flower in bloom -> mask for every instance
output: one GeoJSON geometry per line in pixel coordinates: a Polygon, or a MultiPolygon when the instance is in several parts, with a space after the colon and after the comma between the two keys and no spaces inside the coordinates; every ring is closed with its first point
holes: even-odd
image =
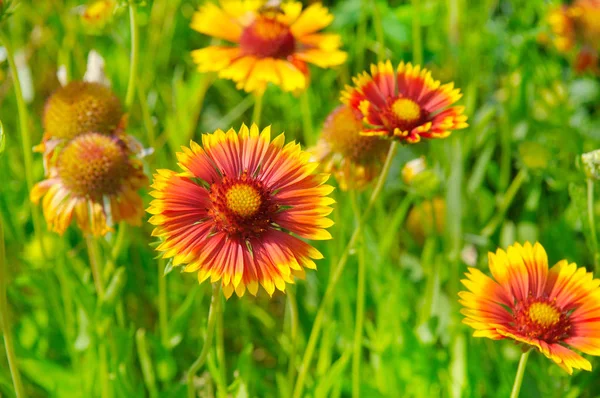
{"type": "Polygon", "coordinates": [[[466,117],[463,106],[450,106],[461,98],[460,90],[454,88],[453,83],[441,85],[439,81],[433,80],[429,71],[418,66],[402,62],[394,73],[391,61],[371,66],[371,74],[365,72],[353,79],[354,87],[348,86],[342,94],[342,101],[360,113],[366,125],[360,133],[366,135],[387,137],[407,143],[416,143],[422,139],[443,138],[449,136],[452,130],[467,128],[466,117]]]}
{"type": "Polygon", "coordinates": [[[495,339],[512,339],[526,346],[534,347],[571,374],[573,369],[591,370],[591,363],[572,350],[573,348],[590,355],[600,355],[600,340],[598,333],[600,326],[600,280],[594,278],[584,267],[562,260],[549,269],[547,255],[543,247],[538,243],[533,246],[528,242],[523,245],[516,243],[505,251],[499,249],[496,253],[489,253],[489,266],[493,279],[475,268],[470,268],[463,283],[469,290],[459,293],[461,303],[465,308],[461,311],[466,317],[463,322],[475,329],[474,336],[495,339]]]}
{"type": "Polygon", "coordinates": [[[361,118],[349,107],[341,105],[329,114],[324,124],[321,136],[313,151],[318,161],[322,163],[326,172],[332,172],[338,181],[342,190],[362,188],[377,176],[385,159],[390,143],[377,137],[369,137],[360,135],[362,124],[361,118]]]}
{"type": "Polygon", "coordinates": [[[600,0],[576,0],[572,4],[553,9],[549,14],[548,21],[554,35],[553,42],[558,51],[568,54],[574,52],[575,56],[574,65],[576,72],[583,72],[587,70],[597,74],[600,73],[598,61],[598,55],[600,51],[600,10],[600,0]]]}
{"type": "Polygon", "coordinates": [[[93,2],[86,6],[81,16],[83,21],[88,25],[92,27],[101,27],[105,25],[109,21],[113,14],[116,4],[115,0],[98,0],[93,2]]]}
{"type": "Polygon", "coordinates": [[[48,177],[34,186],[30,196],[33,203],[39,203],[42,197],[43,212],[50,229],[60,234],[64,233],[74,216],[79,227],[86,233],[101,236],[112,230],[111,224],[123,221],[133,225],[139,225],[144,212],[142,200],[137,190],[148,185],[148,180],[143,172],[141,162],[133,156],[141,150],[132,138],[122,135],[106,135],[98,133],[85,133],[77,136],[68,142],[58,154],[48,171],[48,177]]]}
{"type": "Polygon", "coordinates": [[[339,65],[346,61],[346,53],[339,50],[340,44],[340,36],[335,34],[317,33],[332,22],[333,16],[320,3],[313,3],[303,11],[301,2],[291,1],[272,7],[265,5],[264,1],[240,0],[236,1],[220,0],[220,6],[207,1],[193,17],[191,27],[201,33],[233,43],[233,45],[216,45],[193,51],[192,56],[200,72],[219,72],[220,77],[235,81],[239,89],[243,89],[248,92],[265,89],[267,83],[277,84],[285,91],[303,90],[307,85],[308,75],[307,62],[325,68],[339,65]]]}
{"type": "Polygon", "coordinates": [[[182,172],[158,170],[154,177],[151,195],[155,198],[147,211],[153,215],[148,222],[156,226],[152,234],[163,241],[156,249],[163,252],[163,258],[172,258],[174,266],[185,264],[184,272],[197,272],[199,281],[220,282],[227,298],[234,292],[241,297],[246,289],[255,296],[259,283],[271,296],[276,288],[284,292],[286,283],[293,283],[293,277],[304,277],[304,268],[316,269],[314,260],[323,258],[320,252],[299,238],[319,240],[330,239],[331,235],[325,230],[334,223],[326,217],[331,213],[333,200],[328,196],[334,188],[325,184],[328,175],[315,173],[318,164],[309,161],[310,154],[301,150],[299,144],[291,143],[284,145],[283,133],[271,141],[270,127],[260,132],[255,124],[249,129],[243,125],[238,133],[232,129],[226,132],[220,130],[202,136],[202,147],[194,142],[177,155],[182,172]]]}

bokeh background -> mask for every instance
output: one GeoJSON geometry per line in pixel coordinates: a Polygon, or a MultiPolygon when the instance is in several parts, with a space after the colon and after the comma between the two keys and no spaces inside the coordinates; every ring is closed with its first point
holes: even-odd
{"type": "MultiPolygon", "coordinates": [[[[563,258],[594,270],[595,258],[588,211],[588,181],[579,156],[600,147],[600,81],[591,73],[574,72],[572,55],[559,52],[554,45],[548,14],[559,2],[538,0],[450,0],[392,1],[349,0],[325,2],[336,18],[327,31],[341,33],[348,62],[330,71],[312,67],[308,101],[270,86],[265,93],[262,123],[309,147],[315,143],[326,115],[339,104],[339,91],[381,54],[395,63],[412,60],[416,39],[423,49],[423,62],[438,80],[455,82],[462,90],[470,127],[454,133],[450,138],[401,148],[380,199],[366,224],[364,239],[352,254],[335,294],[306,384],[306,397],[345,397],[351,395],[351,362],[355,320],[357,263],[362,255],[366,262],[366,299],[361,390],[363,397],[508,397],[521,350],[511,342],[476,339],[462,322],[457,297],[463,272],[471,265],[487,271],[487,252],[520,241],[541,241],[552,264],[563,258]],[[420,156],[426,157],[428,175],[417,184],[405,184],[400,176],[404,163],[420,156]]],[[[27,393],[33,397],[98,397],[98,335],[108,311],[116,311],[117,321],[109,328],[114,337],[108,357],[114,397],[185,396],[185,373],[203,345],[211,284],[198,285],[195,276],[174,271],[163,277],[165,264],[155,259],[149,225],[128,229],[118,260],[105,269],[107,277],[123,266],[126,280],[117,309],[98,308],[83,237],[75,227],[61,237],[47,231],[43,238],[49,254],[45,259],[34,236],[23,163],[15,96],[4,49],[0,46],[0,119],[4,125],[5,147],[0,157],[0,213],[6,247],[9,317],[27,393]],[[159,283],[166,284],[165,321],[159,322],[159,283]]],[[[196,71],[189,51],[210,44],[210,39],[190,29],[189,23],[201,0],[149,0],[139,4],[140,62],[136,100],[129,114],[129,132],[154,151],[145,161],[148,176],[157,168],[175,168],[178,148],[206,132],[250,123],[254,99],[231,83],[196,71]]],[[[12,42],[30,117],[31,142],[38,143],[42,137],[41,117],[46,99],[59,85],[57,70],[63,64],[72,79],[82,79],[90,50],[104,57],[106,76],[121,99],[125,97],[129,67],[130,34],[128,8],[120,6],[104,26],[93,26],[80,17],[86,5],[82,0],[20,1],[13,15],[0,27],[12,42]]],[[[286,296],[278,292],[270,299],[262,290],[257,297],[230,298],[224,305],[225,356],[231,397],[288,397],[291,387],[286,380],[291,344],[286,296]]],[[[334,240],[317,244],[325,259],[295,287],[299,310],[298,365],[332,269],[356,225],[349,194],[336,190],[335,226],[330,229],[334,240]]],[[[540,354],[531,355],[522,390],[523,397],[592,397],[600,394],[599,361],[590,358],[595,370],[568,375],[540,354]]],[[[214,396],[213,380],[219,376],[214,351],[198,380],[200,397],[214,396]]],[[[14,396],[4,350],[0,350],[0,396],[14,396]]],[[[43,179],[42,157],[35,153],[35,181],[43,179]]],[[[102,241],[104,253],[111,251],[114,235],[102,241]]],[[[358,206],[366,206],[368,190],[357,195],[358,206]]],[[[592,200],[592,214],[598,215],[600,207],[592,200]]]]}

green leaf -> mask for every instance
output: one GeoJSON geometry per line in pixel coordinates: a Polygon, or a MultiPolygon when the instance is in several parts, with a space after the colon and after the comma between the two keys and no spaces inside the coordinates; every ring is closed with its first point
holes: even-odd
{"type": "Polygon", "coordinates": [[[72,398],[83,397],[84,388],[78,375],[52,362],[34,359],[24,359],[20,361],[20,368],[26,376],[36,384],[45,389],[49,396],[60,398],[72,398]]]}

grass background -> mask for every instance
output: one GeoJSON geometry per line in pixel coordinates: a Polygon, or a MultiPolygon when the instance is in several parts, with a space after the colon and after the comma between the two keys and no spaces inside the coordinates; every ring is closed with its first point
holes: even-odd
{"type": "MultiPolygon", "coordinates": [[[[306,107],[300,98],[271,86],[265,94],[262,123],[306,145],[314,144],[325,116],[339,104],[339,90],[380,55],[395,62],[414,60],[415,40],[421,39],[424,63],[442,82],[453,81],[462,89],[471,127],[446,139],[400,148],[383,193],[367,222],[363,242],[351,255],[328,314],[307,379],[306,397],[343,397],[351,395],[351,363],[355,318],[358,255],[366,259],[366,299],[361,386],[363,397],[508,397],[521,351],[512,342],[471,338],[471,330],[462,324],[456,295],[467,264],[487,269],[487,252],[517,242],[538,240],[545,246],[552,264],[565,257],[593,271],[594,257],[586,205],[586,178],[579,165],[580,154],[598,148],[600,83],[592,76],[575,76],[565,58],[537,40],[547,30],[546,17],[551,3],[543,0],[420,1],[417,6],[406,1],[326,1],[336,19],[327,30],[341,34],[349,62],[335,70],[313,69],[306,107]],[[434,196],[445,199],[444,227],[437,235],[405,225],[409,213],[434,196]],[[404,163],[423,154],[440,184],[429,189],[404,186],[399,174],[404,163]],[[422,28],[413,29],[416,18],[422,28]]],[[[108,353],[111,388],[115,397],[185,397],[185,373],[202,348],[210,296],[210,284],[198,285],[194,276],[172,272],[165,277],[167,323],[160,326],[158,291],[164,268],[149,245],[151,227],[128,228],[116,264],[104,268],[107,280],[118,274],[126,280],[118,298],[122,305],[97,305],[83,236],[73,227],[62,237],[46,232],[43,238],[49,254],[45,259],[34,236],[24,172],[15,97],[5,56],[0,50],[0,116],[6,135],[6,149],[0,156],[0,216],[5,235],[10,326],[29,397],[98,397],[101,333],[108,319],[117,317],[107,333],[111,336],[108,353]]],[[[237,127],[251,121],[253,99],[229,82],[196,72],[189,51],[210,44],[210,39],[188,28],[192,15],[200,1],[149,0],[139,6],[140,63],[136,101],[130,112],[129,132],[156,152],[147,160],[148,175],[157,167],[175,168],[178,147],[217,128],[237,127]]],[[[127,9],[122,7],[105,29],[93,30],[83,24],[75,9],[82,1],[29,1],[21,1],[14,15],[2,27],[17,51],[34,144],[42,138],[41,116],[46,97],[59,86],[56,76],[58,65],[68,64],[73,79],[83,77],[88,52],[94,49],[106,59],[106,73],[116,93],[124,100],[128,77],[130,39],[127,9]]],[[[263,291],[256,297],[232,298],[225,303],[224,323],[227,378],[232,397],[287,397],[291,387],[286,380],[291,344],[286,296],[278,293],[271,299],[263,291]]],[[[334,240],[316,244],[326,258],[295,287],[299,310],[298,365],[331,272],[356,224],[349,194],[336,190],[334,240]]],[[[600,394],[598,372],[577,372],[571,377],[538,353],[530,357],[522,390],[523,397],[591,397],[600,394]]],[[[212,396],[218,372],[217,356],[213,351],[198,381],[201,396],[212,396]]],[[[0,352],[0,396],[14,396],[4,350],[0,352]]],[[[116,237],[108,236],[100,247],[107,261],[116,237]]],[[[43,179],[42,158],[35,154],[35,181],[43,179]]],[[[357,196],[358,209],[366,207],[368,191],[357,196]]],[[[598,361],[588,357],[596,370],[598,361]]]]}

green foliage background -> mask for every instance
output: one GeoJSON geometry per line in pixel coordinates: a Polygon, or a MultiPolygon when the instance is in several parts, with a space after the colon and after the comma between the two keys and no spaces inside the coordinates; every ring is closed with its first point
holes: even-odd
{"type": "MultiPolygon", "coordinates": [[[[597,78],[574,75],[566,59],[537,41],[539,34],[548,31],[545,19],[551,3],[540,0],[421,0],[418,13],[409,1],[326,1],[336,19],[327,30],[341,34],[349,62],[334,70],[311,69],[312,79],[308,94],[311,129],[304,129],[300,98],[271,87],[266,91],[262,123],[306,145],[314,144],[325,116],[339,104],[339,90],[383,52],[394,63],[413,60],[413,19],[420,18],[424,63],[442,82],[453,81],[462,89],[471,127],[442,140],[401,148],[383,193],[367,223],[363,243],[352,253],[328,314],[307,379],[306,397],[345,397],[351,395],[351,362],[355,317],[358,254],[367,258],[365,327],[360,388],[364,397],[508,397],[521,351],[513,342],[471,338],[472,331],[462,324],[457,297],[467,255],[476,254],[475,265],[487,272],[487,252],[520,241],[541,241],[552,263],[564,258],[594,270],[594,257],[586,205],[586,179],[577,162],[581,153],[597,149],[600,138],[600,85],[597,78]],[[420,242],[404,227],[407,211],[432,195],[446,198],[445,230],[420,242]],[[424,154],[441,183],[434,193],[405,186],[399,176],[403,163],[424,154]],[[511,186],[519,188],[510,204],[507,198],[511,186]],[[489,234],[481,233],[490,222],[498,224],[489,234]]],[[[46,260],[34,236],[23,163],[16,103],[7,63],[0,54],[0,115],[7,143],[0,159],[0,218],[5,231],[9,317],[27,393],[33,397],[98,397],[100,331],[112,317],[108,357],[114,397],[185,396],[185,373],[202,348],[210,296],[210,284],[199,285],[192,275],[172,272],[166,276],[168,324],[160,328],[158,290],[165,266],[149,246],[151,227],[129,228],[115,266],[104,267],[107,281],[118,273],[127,279],[115,305],[97,305],[83,237],[74,227],[62,237],[45,232],[46,260]],[[155,381],[143,377],[143,367],[154,375],[155,381]]],[[[129,132],[155,151],[146,164],[148,175],[156,168],[175,168],[179,146],[218,128],[236,127],[251,121],[253,97],[236,90],[234,83],[196,72],[189,51],[210,44],[210,39],[188,28],[199,0],[149,0],[139,5],[140,61],[138,94],[129,119],[129,132]]],[[[73,79],[83,77],[88,52],[94,48],[106,59],[106,73],[116,93],[124,100],[128,77],[130,40],[127,8],[121,7],[106,29],[91,31],[73,10],[82,3],[74,0],[22,1],[2,27],[18,52],[34,143],[42,139],[41,117],[46,97],[59,86],[56,76],[58,65],[68,64],[73,79]]],[[[286,381],[291,343],[286,295],[276,294],[271,300],[263,291],[256,297],[232,298],[225,303],[224,325],[228,384],[232,397],[287,397],[292,386],[286,381]]],[[[295,287],[299,310],[298,366],[330,274],[356,224],[349,194],[336,190],[334,240],[317,244],[326,258],[295,287]]],[[[524,397],[591,397],[600,394],[598,372],[577,372],[571,377],[537,352],[530,359],[522,391],[524,397]]],[[[220,378],[214,351],[198,381],[200,396],[214,395],[213,380],[220,378]]],[[[0,350],[0,396],[14,395],[4,350],[0,350]]],[[[35,181],[43,179],[42,158],[35,154],[35,181]]],[[[108,236],[100,246],[107,260],[115,236],[108,236]]],[[[357,196],[359,209],[367,205],[368,191],[357,196]]],[[[588,356],[596,370],[600,362],[588,356]]]]}

